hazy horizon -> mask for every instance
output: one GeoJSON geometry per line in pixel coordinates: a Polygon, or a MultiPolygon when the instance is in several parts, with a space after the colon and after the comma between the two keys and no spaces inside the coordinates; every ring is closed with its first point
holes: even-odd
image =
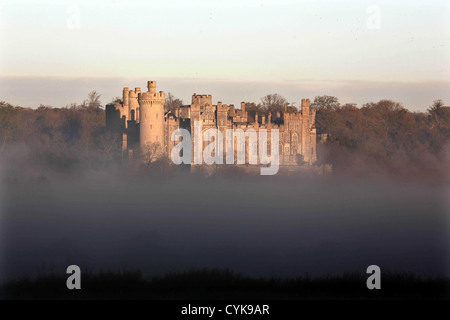
{"type": "Polygon", "coordinates": [[[104,106],[117,96],[121,96],[123,87],[146,89],[146,80],[157,80],[158,89],[167,93],[171,92],[175,97],[182,99],[184,104],[190,104],[192,94],[212,94],[214,104],[218,101],[239,106],[241,101],[259,103],[261,98],[266,94],[277,93],[287,98],[289,102],[299,108],[299,101],[303,98],[308,98],[312,100],[319,95],[330,95],[338,97],[341,103],[355,103],[360,107],[365,103],[388,99],[402,103],[404,107],[412,111],[425,111],[437,99],[442,99],[447,106],[450,101],[450,81],[401,82],[361,81],[346,80],[338,81],[328,80],[320,81],[308,79],[274,82],[252,81],[229,81],[222,79],[168,78],[150,77],[121,78],[117,77],[0,77],[0,100],[23,107],[37,108],[41,104],[56,107],[64,107],[73,103],[81,103],[90,91],[96,90],[101,96],[100,100],[104,106]]]}

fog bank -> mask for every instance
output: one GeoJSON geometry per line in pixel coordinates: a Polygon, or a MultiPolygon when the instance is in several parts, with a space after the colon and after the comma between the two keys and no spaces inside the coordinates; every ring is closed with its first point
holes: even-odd
{"type": "Polygon", "coordinates": [[[377,264],[383,269],[429,274],[450,274],[446,259],[449,255],[449,235],[448,188],[399,182],[332,179],[303,179],[299,177],[260,177],[218,176],[207,178],[186,173],[163,177],[128,177],[121,172],[91,171],[71,176],[50,176],[46,181],[30,180],[6,180],[4,171],[1,188],[2,206],[0,219],[1,233],[0,247],[3,276],[34,274],[43,268],[58,273],[63,272],[68,265],[75,264],[95,270],[106,269],[138,269],[149,275],[155,275],[192,268],[210,267],[229,268],[234,271],[253,276],[289,276],[360,271],[364,272],[368,265],[377,264]]]}

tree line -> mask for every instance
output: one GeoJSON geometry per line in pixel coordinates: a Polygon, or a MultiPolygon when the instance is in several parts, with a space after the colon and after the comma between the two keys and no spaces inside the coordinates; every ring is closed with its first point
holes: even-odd
{"type": "Polygon", "coordinates": [[[376,175],[385,174],[423,180],[440,180],[445,178],[449,171],[450,141],[450,107],[444,107],[442,100],[437,100],[424,112],[412,112],[403,107],[400,103],[389,100],[367,103],[359,108],[354,104],[345,104],[341,105],[336,97],[328,96],[318,96],[311,105],[316,108],[316,129],[319,134],[327,134],[327,141],[318,148],[320,162],[332,163],[335,171],[345,174],[352,174],[359,173],[376,175]]]}
{"type": "Polygon", "coordinates": [[[88,98],[80,104],[73,103],[63,108],[57,108],[41,105],[37,109],[24,108],[0,101],[0,160],[5,161],[13,165],[18,161],[24,165],[32,167],[46,166],[56,170],[67,171],[79,167],[85,168],[90,167],[98,168],[110,164],[118,159],[119,145],[117,136],[107,132],[105,128],[105,112],[100,103],[100,95],[94,91],[89,94],[88,98]]]}
{"type": "MultiPolygon", "coordinates": [[[[409,178],[441,180],[448,175],[450,147],[450,108],[444,106],[442,100],[437,100],[424,112],[411,112],[399,103],[389,100],[367,103],[359,107],[353,103],[341,104],[336,96],[316,96],[311,106],[316,109],[316,129],[321,142],[318,146],[318,164],[329,163],[336,174],[362,175],[375,175],[384,174],[409,178]]],[[[121,137],[105,130],[105,112],[100,102],[100,95],[93,90],[81,104],[74,103],[63,108],[54,108],[42,105],[35,109],[24,108],[0,101],[0,160],[9,160],[14,163],[20,148],[27,150],[26,157],[22,155],[19,162],[35,166],[48,166],[56,170],[68,170],[74,168],[87,167],[102,168],[121,161],[121,137]]],[[[263,97],[259,103],[247,102],[246,109],[251,114],[257,113],[282,112],[286,103],[290,111],[298,110],[293,104],[289,104],[285,98],[277,94],[271,94],[263,97]]],[[[181,100],[168,93],[166,99],[166,110],[171,110],[183,104],[181,100]]],[[[120,102],[120,98],[114,98],[113,101],[120,102]]]]}

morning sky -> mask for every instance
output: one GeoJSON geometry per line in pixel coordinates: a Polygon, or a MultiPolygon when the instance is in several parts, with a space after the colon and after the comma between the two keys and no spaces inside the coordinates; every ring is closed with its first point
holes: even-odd
{"type": "Polygon", "coordinates": [[[225,103],[238,103],[242,100],[255,101],[267,93],[279,92],[291,101],[320,94],[334,94],[343,102],[363,103],[384,98],[396,99],[412,110],[423,110],[435,99],[442,98],[446,104],[450,104],[449,82],[450,76],[450,1],[330,1],[309,0],[299,1],[253,1],[202,1],[15,1],[0,2],[0,100],[33,107],[41,103],[62,106],[84,98],[90,90],[86,84],[103,94],[103,103],[120,94],[122,86],[145,87],[145,79],[157,80],[160,90],[170,91],[188,103],[192,92],[212,94],[214,102],[220,99],[225,103]],[[44,89],[55,82],[60,84],[57,93],[44,89]]]}

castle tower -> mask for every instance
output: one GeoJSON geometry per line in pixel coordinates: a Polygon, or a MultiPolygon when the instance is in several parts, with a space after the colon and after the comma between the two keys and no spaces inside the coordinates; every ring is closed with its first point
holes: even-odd
{"type": "Polygon", "coordinates": [[[302,141],[301,146],[302,148],[301,153],[302,153],[304,157],[304,161],[309,162],[311,159],[312,152],[311,151],[310,123],[310,100],[308,99],[302,99],[301,103],[302,109],[302,128],[301,137],[302,141]]]}
{"type": "MultiPolygon", "coordinates": [[[[206,108],[212,106],[212,95],[206,95],[202,94],[198,95],[195,92],[192,96],[192,100],[190,110],[190,114],[191,136],[192,134],[191,141],[191,162],[194,163],[195,153],[200,151],[198,150],[203,150],[203,146],[199,146],[199,148],[197,151],[194,147],[194,142],[196,138],[195,135],[195,121],[202,121],[201,113],[204,112],[206,108]]],[[[205,128],[204,124],[202,128],[205,128]]]]}
{"type": "Polygon", "coordinates": [[[152,153],[151,157],[153,158],[165,152],[164,121],[164,111],[165,95],[163,91],[156,92],[156,81],[148,81],[148,91],[144,92],[139,95],[140,121],[140,146],[143,153],[151,152],[152,153]]]}
{"type": "Polygon", "coordinates": [[[124,107],[128,107],[129,103],[129,88],[127,87],[126,86],[123,90],[123,105],[124,107]]]}
{"type": "Polygon", "coordinates": [[[130,90],[129,89],[128,107],[128,111],[127,120],[136,120],[136,113],[139,106],[137,95],[136,91],[130,90]]]}

